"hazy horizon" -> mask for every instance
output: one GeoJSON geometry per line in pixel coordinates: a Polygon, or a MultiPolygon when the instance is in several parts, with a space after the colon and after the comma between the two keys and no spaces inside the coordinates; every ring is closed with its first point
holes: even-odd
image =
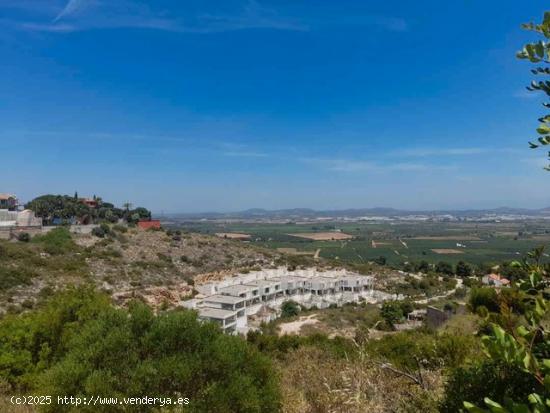
{"type": "Polygon", "coordinates": [[[413,209],[394,207],[383,206],[339,208],[334,209],[330,208],[328,209],[309,207],[294,207],[275,209],[256,207],[245,208],[240,210],[214,210],[192,211],[151,211],[157,216],[162,214],[167,215],[184,215],[217,214],[235,214],[255,210],[260,210],[270,212],[300,210],[311,210],[317,212],[329,212],[369,210],[382,210],[386,209],[398,211],[413,212],[443,212],[447,211],[451,212],[470,211],[476,211],[506,209],[531,210],[535,211],[550,208],[549,206],[543,206],[538,208],[528,207],[512,207],[505,205],[498,206],[492,207],[468,208],[444,208],[422,209],[413,209]]]}

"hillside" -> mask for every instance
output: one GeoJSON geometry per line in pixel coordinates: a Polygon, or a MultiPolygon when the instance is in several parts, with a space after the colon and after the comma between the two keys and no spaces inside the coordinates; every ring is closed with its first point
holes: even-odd
{"type": "Polygon", "coordinates": [[[269,265],[282,258],[281,254],[242,243],[205,235],[158,231],[146,231],[114,225],[103,239],[89,234],[70,234],[67,229],[59,228],[26,242],[0,242],[0,307],[2,311],[24,307],[31,307],[38,297],[46,297],[59,288],[71,284],[91,283],[110,294],[121,303],[132,297],[140,297],[154,306],[167,301],[171,304],[192,293],[193,279],[199,275],[206,276],[236,270],[269,265]]]}

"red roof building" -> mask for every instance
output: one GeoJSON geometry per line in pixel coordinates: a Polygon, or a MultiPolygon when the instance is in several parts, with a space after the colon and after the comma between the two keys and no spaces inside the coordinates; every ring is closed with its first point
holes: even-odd
{"type": "Polygon", "coordinates": [[[3,193],[0,193],[0,209],[5,209],[10,210],[12,211],[16,209],[18,204],[17,198],[15,195],[3,193]]]}
{"type": "Polygon", "coordinates": [[[91,208],[96,208],[98,207],[98,203],[97,200],[88,198],[83,198],[79,199],[79,201],[84,204],[91,208]]]}
{"type": "Polygon", "coordinates": [[[160,229],[161,225],[160,220],[139,220],[137,224],[138,227],[145,230],[153,228],[154,229],[160,229]]]}

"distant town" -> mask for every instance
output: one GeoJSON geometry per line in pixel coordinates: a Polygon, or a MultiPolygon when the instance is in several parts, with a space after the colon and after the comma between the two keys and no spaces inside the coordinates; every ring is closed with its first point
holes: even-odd
{"type": "Polygon", "coordinates": [[[239,222],[260,223],[273,223],[277,224],[290,222],[301,223],[374,221],[372,222],[408,222],[412,221],[427,222],[497,222],[550,219],[550,208],[539,209],[503,208],[475,210],[476,209],[448,211],[410,211],[387,208],[355,209],[323,211],[318,211],[311,209],[293,209],[275,210],[253,209],[230,213],[200,213],[162,214],[162,219],[166,221],[182,222],[187,221],[239,222]]]}

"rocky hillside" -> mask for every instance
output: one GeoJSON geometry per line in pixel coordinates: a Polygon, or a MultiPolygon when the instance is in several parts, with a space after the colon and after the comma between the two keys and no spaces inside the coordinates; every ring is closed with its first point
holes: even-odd
{"type": "Polygon", "coordinates": [[[103,238],[88,234],[71,234],[65,229],[58,229],[34,238],[30,242],[12,241],[0,242],[0,309],[13,311],[32,307],[37,300],[68,284],[91,283],[104,290],[109,291],[121,305],[129,298],[140,298],[155,306],[173,304],[193,293],[192,286],[196,277],[206,278],[219,276],[234,271],[273,265],[285,261],[284,256],[271,250],[262,249],[237,241],[231,241],[210,236],[172,231],[146,231],[114,225],[110,227],[103,238]]]}

